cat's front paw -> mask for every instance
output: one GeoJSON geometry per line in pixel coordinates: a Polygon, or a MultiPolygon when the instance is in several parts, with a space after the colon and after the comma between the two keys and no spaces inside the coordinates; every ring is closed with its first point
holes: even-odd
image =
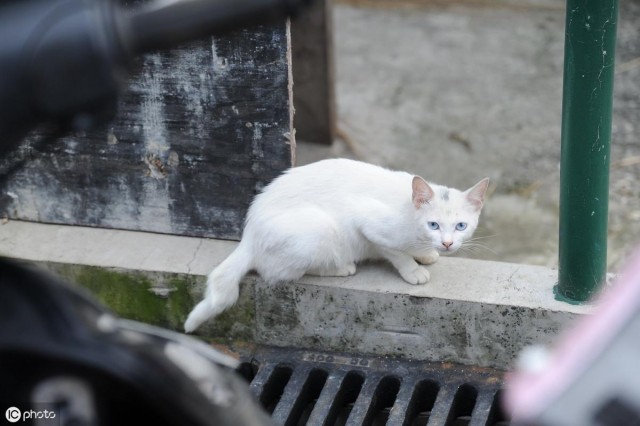
{"type": "Polygon", "coordinates": [[[354,263],[352,263],[347,266],[347,273],[350,275],[355,275],[356,271],[356,264],[354,263]]]}
{"type": "Polygon", "coordinates": [[[346,277],[354,275],[356,272],[356,263],[351,263],[337,268],[332,267],[328,268],[313,268],[308,270],[307,273],[309,275],[321,276],[326,277],[346,277]]]}
{"type": "Polygon", "coordinates": [[[423,266],[418,266],[415,268],[410,270],[400,271],[402,278],[409,283],[415,285],[419,284],[423,284],[429,281],[430,277],[429,271],[423,266]]]}
{"type": "Polygon", "coordinates": [[[425,265],[429,265],[434,263],[438,260],[440,256],[438,252],[436,250],[432,249],[425,255],[424,256],[416,257],[416,261],[417,261],[421,264],[425,265]]]}
{"type": "Polygon", "coordinates": [[[355,275],[356,271],[356,267],[355,263],[351,263],[349,264],[344,266],[340,268],[336,271],[335,276],[342,277],[350,276],[355,275]]]}

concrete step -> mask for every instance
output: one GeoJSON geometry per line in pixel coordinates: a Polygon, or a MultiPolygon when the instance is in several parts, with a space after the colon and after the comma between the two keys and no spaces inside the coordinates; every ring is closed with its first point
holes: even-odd
{"type": "MultiPolygon", "coordinates": [[[[244,279],[239,302],[235,306],[197,331],[202,337],[249,341],[270,345],[400,357],[408,359],[450,362],[507,369],[521,349],[530,344],[551,342],[565,325],[578,315],[591,312],[591,305],[573,306],[554,300],[553,293],[557,272],[544,267],[456,258],[442,258],[430,267],[431,281],[424,285],[413,286],[405,282],[385,263],[360,264],[356,276],[335,278],[305,276],[297,282],[269,285],[252,273],[244,279]]],[[[228,241],[106,229],[10,221],[0,226],[0,255],[35,263],[91,291],[104,303],[121,316],[179,330],[191,308],[202,297],[207,273],[230,253],[237,243],[228,241]]]]}

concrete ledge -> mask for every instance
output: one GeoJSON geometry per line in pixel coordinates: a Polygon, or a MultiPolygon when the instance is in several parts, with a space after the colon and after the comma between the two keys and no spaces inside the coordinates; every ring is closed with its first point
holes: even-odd
{"type": "MultiPolygon", "coordinates": [[[[430,268],[432,281],[425,285],[413,286],[406,283],[386,264],[361,264],[355,277],[341,278],[304,277],[298,282],[270,286],[251,274],[244,281],[239,304],[199,331],[202,336],[249,340],[267,344],[405,357],[412,359],[455,362],[474,365],[507,368],[521,348],[529,344],[550,342],[575,315],[590,312],[590,306],[572,306],[554,300],[552,290],[556,280],[556,271],[541,267],[453,258],[443,258],[430,268]]],[[[34,262],[88,288],[120,315],[179,330],[191,307],[201,297],[207,273],[233,250],[235,242],[116,230],[50,225],[13,221],[0,226],[0,255],[34,262]]]]}

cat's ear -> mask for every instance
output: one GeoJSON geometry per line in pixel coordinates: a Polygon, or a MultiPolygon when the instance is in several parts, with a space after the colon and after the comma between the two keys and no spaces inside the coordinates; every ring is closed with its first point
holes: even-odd
{"type": "Polygon", "coordinates": [[[412,190],[413,188],[412,199],[413,203],[416,208],[420,208],[423,204],[428,203],[434,196],[434,191],[424,179],[418,176],[414,176],[412,183],[412,190]]]}
{"type": "Polygon", "coordinates": [[[481,210],[484,201],[484,197],[489,185],[489,178],[485,178],[468,190],[465,193],[467,200],[475,207],[477,211],[481,210]]]}

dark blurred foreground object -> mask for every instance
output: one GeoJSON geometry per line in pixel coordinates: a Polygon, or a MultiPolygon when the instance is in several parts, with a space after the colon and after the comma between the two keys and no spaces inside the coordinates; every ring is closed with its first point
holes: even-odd
{"type": "Polygon", "coordinates": [[[151,424],[161,425],[271,425],[271,420],[253,401],[248,388],[234,371],[236,361],[200,342],[177,333],[135,322],[117,318],[79,291],[42,274],[0,259],[0,407],[3,411],[12,407],[23,413],[54,413],[56,418],[42,419],[41,424],[54,424],[58,426],[151,424]]]}
{"type": "Polygon", "coordinates": [[[49,120],[66,123],[76,129],[85,130],[114,114],[118,92],[133,56],[154,49],[172,47],[182,42],[248,25],[267,22],[290,15],[310,0],[172,0],[153,2],[136,9],[126,9],[108,0],[8,0],[0,4],[0,133],[3,137],[0,147],[0,158],[14,149],[29,130],[38,123],[49,120]]]}
{"type": "Polygon", "coordinates": [[[553,352],[535,351],[523,356],[523,366],[507,380],[506,404],[508,411],[513,414],[513,425],[568,426],[640,426],[640,252],[638,250],[627,267],[600,301],[594,313],[581,319],[577,326],[564,336],[553,352]]]}
{"type": "MultiPolygon", "coordinates": [[[[172,425],[269,425],[272,421],[253,401],[247,387],[234,373],[235,362],[196,340],[161,329],[117,318],[77,291],[51,278],[0,259],[0,404],[9,422],[38,418],[37,425],[116,425],[139,424],[172,425]]],[[[83,131],[109,118],[115,110],[118,92],[133,56],[152,49],[166,48],[187,40],[289,15],[305,0],[183,0],[151,3],[135,10],[126,10],[108,0],[5,0],[0,8],[0,159],[12,151],[31,128],[44,121],[62,123],[83,131]]]]}

